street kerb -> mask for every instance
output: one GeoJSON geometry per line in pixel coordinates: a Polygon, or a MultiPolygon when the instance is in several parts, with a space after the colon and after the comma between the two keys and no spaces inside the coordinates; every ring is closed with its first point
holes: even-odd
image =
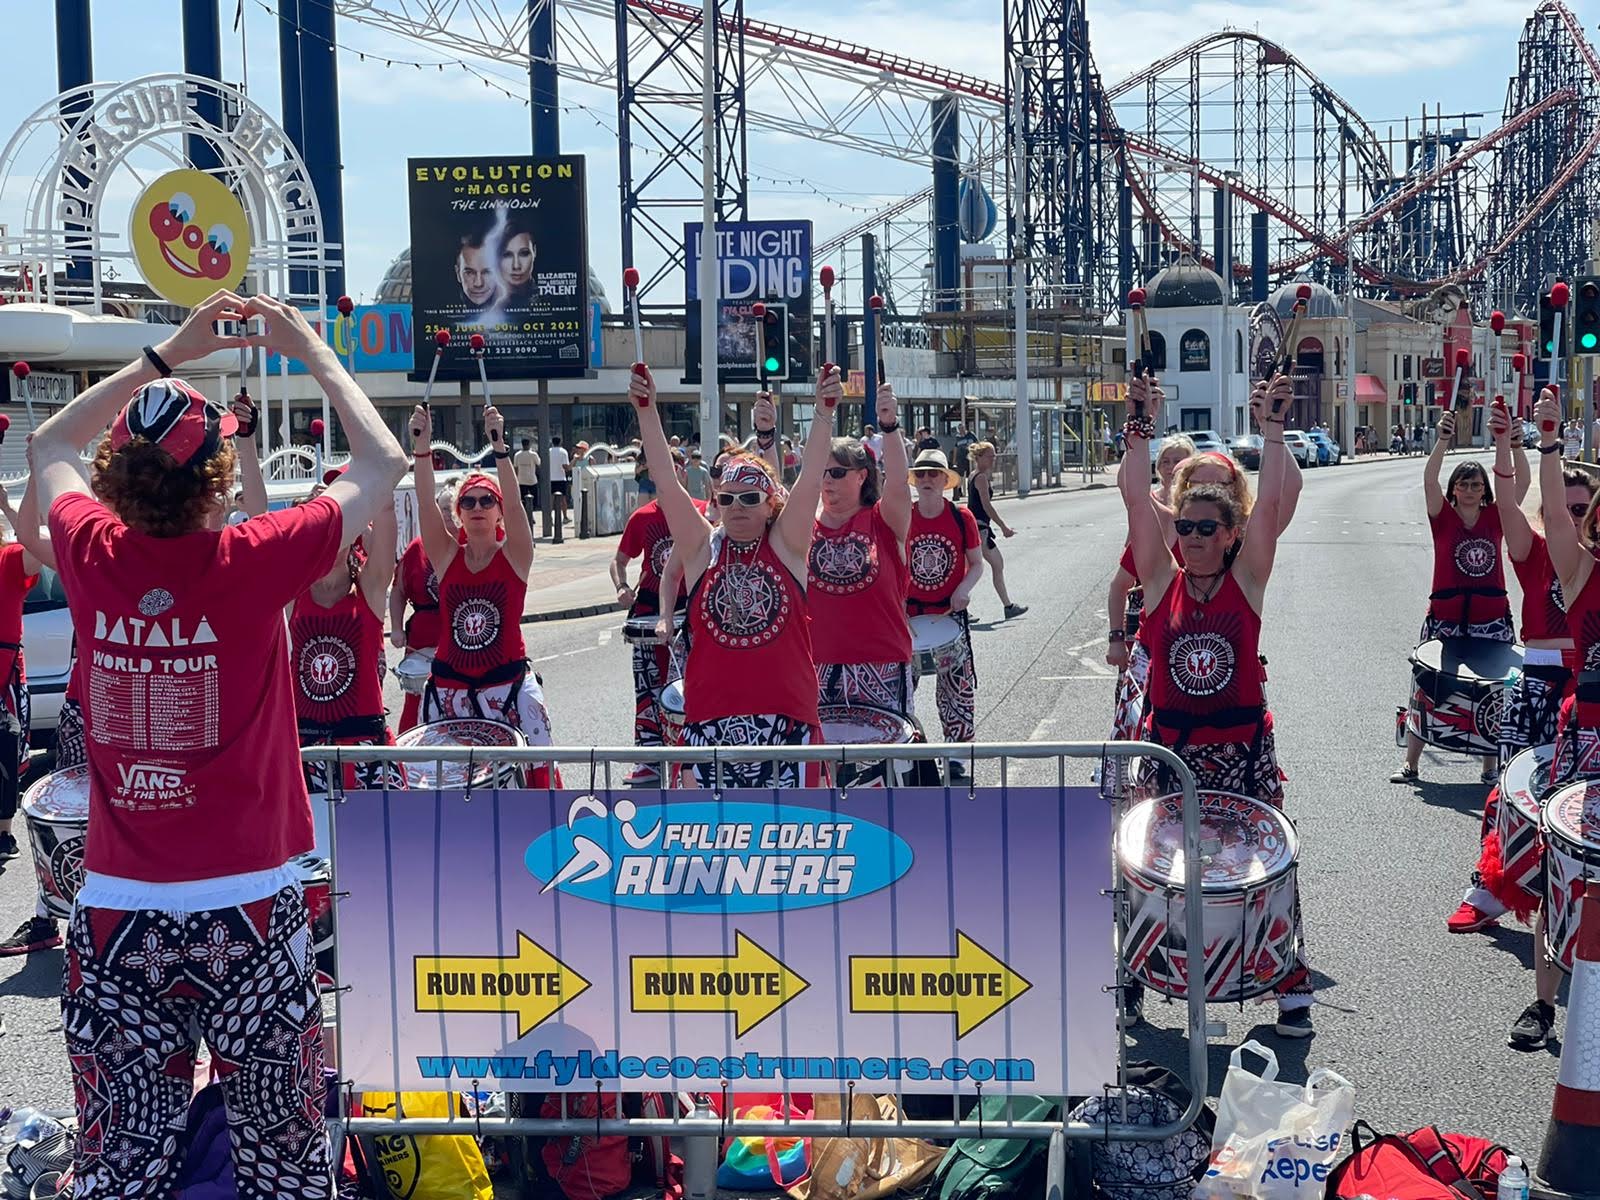
{"type": "MultiPolygon", "coordinates": [[[[922,1096],[1118,1094],[1130,1051],[1116,1017],[1124,904],[1110,864],[1116,814],[1092,786],[1067,786],[1067,760],[1139,757],[1166,765],[1182,785],[1182,878],[1188,895],[1203,894],[1202,809],[1192,774],[1171,751],[1144,742],[895,746],[895,762],[962,758],[1001,786],[736,787],[742,767],[777,763],[881,765],[885,747],[362,748],[374,762],[429,765],[444,789],[341,791],[318,799],[329,805],[335,959],[330,1046],[345,1104],[331,1124],[336,1139],[439,1134],[685,1136],[703,1132],[684,1118],[557,1117],[352,1117],[348,1099],[362,1091],[484,1090],[594,1095],[603,1091],[856,1091],[922,1096]],[[704,790],[611,787],[614,768],[638,763],[711,765],[722,785],[704,790]],[[492,781],[538,765],[588,787],[512,788],[492,781]],[[450,767],[479,783],[448,787],[450,767]]],[[[1206,997],[1196,988],[1187,1001],[1190,1105],[1168,1128],[1055,1120],[987,1122],[978,1137],[1162,1140],[1191,1126],[1207,1096],[1206,997]]],[[[717,1135],[960,1138],[979,1131],[979,1120],[828,1121],[720,1121],[717,1135]]],[[[1204,945],[1203,906],[1187,905],[1181,934],[1189,945],[1204,945]]],[[[302,757],[333,766],[350,752],[310,746],[302,757]]]]}
{"type": "Polygon", "coordinates": [[[1586,881],[1569,991],[1566,1028],[1551,1117],[1539,1162],[1532,1179],[1531,1196],[1554,1200],[1600,1200],[1596,1185],[1600,1178],[1600,880],[1586,881]]]}

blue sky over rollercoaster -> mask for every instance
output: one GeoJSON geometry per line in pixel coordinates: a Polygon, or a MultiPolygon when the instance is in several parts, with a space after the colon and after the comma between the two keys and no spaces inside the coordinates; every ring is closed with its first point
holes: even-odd
{"type": "MultiPolygon", "coordinates": [[[[1108,82],[1121,79],[1202,34],[1225,27],[1253,30],[1286,46],[1350,101],[1378,132],[1436,102],[1447,112],[1486,113],[1468,124],[1487,129],[1496,123],[1516,60],[1518,33],[1536,0],[1472,0],[1452,5],[1397,3],[1393,0],[1304,0],[1298,4],[1244,0],[1089,0],[1090,31],[1098,66],[1108,82]]],[[[340,58],[350,292],[369,296],[407,237],[407,215],[400,187],[407,155],[516,153],[527,147],[527,109],[497,89],[520,90],[516,69],[484,62],[473,73],[433,67],[445,54],[377,30],[343,22],[340,58]]],[[[767,0],[747,0],[747,14],[995,79],[1001,74],[1001,0],[815,0],[800,8],[767,0]]],[[[812,218],[820,238],[928,183],[927,169],[801,140],[752,132],[750,150],[753,216],[812,218]]],[[[620,276],[614,96],[606,90],[563,82],[563,149],[589,156],[591,259],[607,285],[620,276]]],[[[98,1],[93,18],[96,76],[116,80],[182,67],[178,0],[98,1]]],[[[0,132],[6,134],[55,92],[53,6],[36,0],[9,0],[5,7],[13,46],[38,49],[12,55],[0,108],[0,132]]],[[[243,33],[224,33],[225,74],[271,111],[278,111],[277,23],[266,0],[245,0],[243,33]]],[[[1592,31],[1600,0],[1579,0],[1569,5],[1592,31]]],[[[14,222],[19,214],[0,210],[0,221],[14,222]]],[[[498,0],[507,10],[520,0],[498,0]]]]}

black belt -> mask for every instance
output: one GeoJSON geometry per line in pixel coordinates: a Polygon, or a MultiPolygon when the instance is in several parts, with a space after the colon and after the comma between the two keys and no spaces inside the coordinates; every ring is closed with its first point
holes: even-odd
{"type": "Polygon", "coordinates": [[[298,722],[299,737],[302,745],[330,744],[347,739],[366,738],[386,739],[386,719],[384,715],[347,717],[330,724],[302,721],[298,722]]]}
{"type": "Polygon", "coordinates": [[[1253,705],[1211,710],[1203,713],[1152,707],[1151,712],[1152,725],[1174,730],[1179,734],[1176,744],[1171,747],[1174,751],[1180,750],[1188,744],[1194,732],[1200,729],[1226,729],[1253,725],[1256,729],[1252,739],[1252,748],[1258,747],[1264,734],[1267,714],[1266,705],[1253,705]]]}
{"type": "Polygon", "coordinates": [[[531,667],[526,659],[513,660],[475,675],[459,671],[436,658],[433,663],[431,676],[425,690],[424,711],[429,700],[438,705],[438,691],[437,682],[441,680],[460,685],[468,692],[474,715],[481,719],[491,719],[484,712],[479,700],[479,694],[483,689],[504,684],[511,684],[506,700],[500,707],[500,716],[508,721],[517,710],[518,692],[531,667]]]}
{"type": "Polygon", "coordinates": [[[1564,684],[1572,674],[1571,669],[1562,663],[1539,663],[1537,664],[1526,664],[1521,667],[1521,673],[1526,677],[1530,677],[1544,682],[1564,684]]]}
{"type": "Polygon", "coordinates": [[[1430,593],[1430,600],[1440,600],[1451,599],[1462,596],[1470,597],[1475,596],[1503,597],[1507,595],[1505,588],[1469,587],[1455,587],[1443,589],[1430,593]]]}

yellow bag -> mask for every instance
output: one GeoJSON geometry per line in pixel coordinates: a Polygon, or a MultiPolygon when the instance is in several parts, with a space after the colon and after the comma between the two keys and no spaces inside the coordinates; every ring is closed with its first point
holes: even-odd
{"type": "MultiPolygon", "coordinates": [[[[788,1191],[795,1200],[880,1200],[898,1191],[912,1188],[932,1174],[945,1151],[931,1143],[913,1138],[812,1138],[811,1174],[788,1191]]],[[[874,1096],[857,1092],[851,1106],[852,1120],[899,1120],[899,1108],[893,1096],[874,1096]]],[[[842,1097],[836,1092],[817,1092],[814,1097],[814,1117],[819,1120],[842,1120],[842,1097]]]]}
{"type": "MultiPolygon", "coordinates": [[[[377,1155],[376,1169],[381,1170],[390,1193],[402,1200],[493,1200],[493,1190],[484,1160],[472,1135],[432,1135],[419,1137],[398,1133],[373,1137],[377,1155]]],[[[401,1108],[405,1117],[445,1118],[455,1114],[456,1096],[452,1093],[434,1092],[401,1093],[401,1108]]],[[[363,1092],[360,1102],[366,1115],[391,1118],[395,1113],[395,1093],[363,1092]]]]}

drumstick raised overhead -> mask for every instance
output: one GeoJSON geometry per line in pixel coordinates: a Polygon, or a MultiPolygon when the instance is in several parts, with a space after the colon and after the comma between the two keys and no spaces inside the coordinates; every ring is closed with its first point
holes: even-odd
{"type": "Polygon", "coordinates": [[[1295,368],[1298,343],[1298,331],[1301,320],[1306,315],[1313,292],[1312,284],[1302,283],[1297,288],[1290,324],[1285,334],[1277,373],[1284,374],[1289,373],[1295,368]]]}
{"type": "Polygon", "coordinates": [[[836,276],[832,266],[825,265],[820,269],[819,276],[825,299],[824,310],[824,361],[828,364],[834,363],[833,290],[836,276]]]}
{"type": "Polygon", "coordinates": [[[635,267],[629,266],[624,270],[624,279],[625,299],[630,313],[635,349],[635,362],[641,363],[645,361],[642,342],[642,332],[638,304],[638,289],[640,281],[640,273],[635,267]]]}

